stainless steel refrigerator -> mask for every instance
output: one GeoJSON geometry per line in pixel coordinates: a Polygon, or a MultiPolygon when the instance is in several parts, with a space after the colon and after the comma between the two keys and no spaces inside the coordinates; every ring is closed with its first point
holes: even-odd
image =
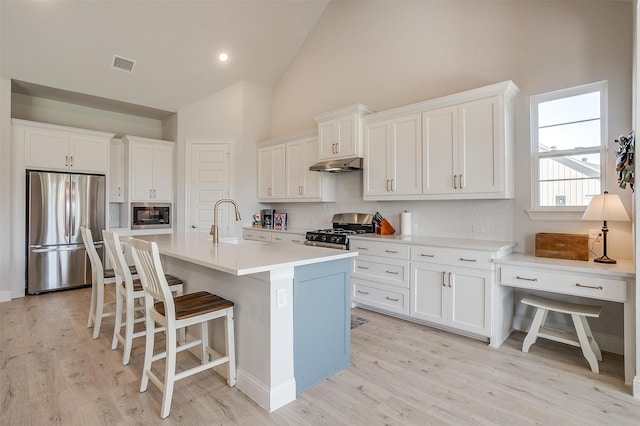
{"type": "Polygon", "coordinates": [[[103,259],[102,234],[105,223],[105,176],[33,171],[27,171],[27,251],[26,286],[28,294],[33,294],[83,286],[91,283],[91,266],[85,249],[80,231],[81,225],[91,229],[94,241],[99,254],[103,259]]]}

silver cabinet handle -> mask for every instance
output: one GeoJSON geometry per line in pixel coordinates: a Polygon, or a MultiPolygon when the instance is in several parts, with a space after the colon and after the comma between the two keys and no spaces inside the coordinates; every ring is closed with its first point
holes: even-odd
{"type": "Polygon", "coordinates": [[[297,239],[295,239],[290,241],[293,243],[300,243],[301,241],[297,239]]]}
{"type": "Polygon", "coordinates": [[[369,268],[369,267],[358,265],[357,268],[362,269],[368,270],[369,268]]]}
{"type": "Polygon", "coordinates": [[[266,239],[266,236],[262,236],[264,235],[258,237],[261,239],[266,239]]]}
{"type": "Polygon", "coordinates": [[[399,298],[391,298],[387,296],[386,299],[391,301],[395,301],[395,302],[399,301],[399,298]]]}
{"type": "Polygon", "coordinates": [[[335,143],[336,148],[336,152],[334,153],[339,154],[340,150],[339,149],[339,142],[337,143],[335,143]]]}
{"type": "Polygon", "coordinates": [[[73,161],[74,163],[73,157],[74,156],[70,156],[70,166],[73,167],[73,161]]]}
{"type": "Polygon", "coordinates": [[[477,259],[462,258],[462,257],[458,260],[468,262],[477,262],[477,259]]]}
{"type": "Polygon", "coordinates": [[[357,250],[368,250],[368,248],[364,247],[357,247],[357,250]]]}
{"type": "Polygon", "coordinates": [[[279,237],[275,237],[273,238],[277,241],[281,241],[283,240],[279,237]]]}
{"type": "Polygon", "coordinates": [[[365,292],[360,290],[357,290],[357,293],[364,294],[369,294],[369,292],[365,292]]]}
{"type": "Polygon", "coordinates": [[[396,250],[387,250],[389,249],[385,250],[385,252],[389,253],[393,253],[396,254],[399,252],[396,250]]]}
{"type": "Polygon", "coordinates": [[[451,272],[449,272],[449,286],[450,288],[454,286],[452,285],[455,284],[455,275],[451,272]]]}
{"type": "Polygon", "coordinates": [[[391,192],[395,191],[394,183],[394,179],[392,179],[391,178],[390,183],[391,192]]]}
{"type": "Polygon", "coordinates": [[[461,173],[459,176],[459,185],[460,189],[463,189],[463,176],[461,173]]]}
{"type": "Polygon", "coordinates": [[[453,176],[453,185],[454,189],[458,189],[457,187],[456,178],[457,180],[457,176],[455,173],[453,176]]]}
{"type": "Polygon", "coordinates": [[[538,279],[536,278],[530,278],[518,276],[516,276],[516,279],[521,280],[536,282],[537,282],[538,279]]]}
{"type": "Polygon", "coordinates": [[[386,270],[386,273],[390,274],[399,275],[399,272],[386,270]]]}
{"type": "Polygon", "coordinates": [[[445,287],[446,287],[445,279],[446,271],[443,271],[442,274],[442,286],[445,287]]]}
{"type": "Polygon", "coordinates": [[[600,285],[598,286],[585,285],[578,283],[576,283],[576,287],[588,288],[592,289],[603,290],[603,286],[600,285]]]}
{"type": "Polygon", "coordinates": [[[420,256],[422,257],[426,257],[433,258],[436,256],[432,254],[427,254],[421,253],[420,256]]]}
{"type": "Polygon", "coordinates": [[[387,179],[386,182],[386,191],[388,192],[390,191],[389,186],[389,179],[387,179]]]}

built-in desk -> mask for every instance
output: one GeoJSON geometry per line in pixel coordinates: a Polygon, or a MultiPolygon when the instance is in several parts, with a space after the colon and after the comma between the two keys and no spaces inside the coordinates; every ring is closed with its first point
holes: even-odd
{"type": "Polygon", "coordinates": [[[550,298],[553,294],[574,296],[621,303],[624,303],[624,347],[625,383],[631,384],[635,374],[635,357],[636,349],[635,326],[635,269],[632,261],[620,261],[612,265],[596,263],[592,261],[578,261],[537,257],[516,253],[494,260],[497,266],[496,288],[494,292],[493,309],[494,327],[492,331],[491,346],[498,348],[513,330],[514,308],[519,301],[514,299],[514,289],[525,289],[546,292],[550,298]]]}

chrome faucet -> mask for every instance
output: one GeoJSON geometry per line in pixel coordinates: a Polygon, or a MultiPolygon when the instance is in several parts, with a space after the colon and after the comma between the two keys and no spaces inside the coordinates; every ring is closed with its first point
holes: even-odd
{"type": "Polygon", "coordinates": [[[214,207],[213,224],[211,227],[210,234],[213,238],[212,239],[214,244],[219,243],[218,234],[218,229],[217,220],[218,208],[221,203],[230,203],[234,206],[235,212],[235,220],[240,222],[241,218],[239,212],[237,203],[231,199],[220,199],[215,203],[214,207]]]}

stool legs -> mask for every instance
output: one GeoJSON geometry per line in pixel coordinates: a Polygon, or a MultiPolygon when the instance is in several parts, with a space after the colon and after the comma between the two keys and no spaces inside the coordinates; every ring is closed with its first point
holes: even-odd
{"type": "Polygon", "coordinates": [[[523,342],[522,352],[527,353],[532,345],[536,342],[540,328],[545,322],[549,310],[541,308],[537,308],[534,318],[529,331],[523,342]]]}
{"type": "MultiPolygon", "coordinates": [[[[586,319],[580,315],[572,314],[572,318],[584,357],[586,358],[591,368],[594,373],[599,373],[599,369],[598,360],[591,344],[592,341],[597,346],[588,325],[585,327],[589,330],[588,335],[584,325],[586,319]]],[[[599,360],[602,360],[601,354],[598,347],[599,360]]]]}

